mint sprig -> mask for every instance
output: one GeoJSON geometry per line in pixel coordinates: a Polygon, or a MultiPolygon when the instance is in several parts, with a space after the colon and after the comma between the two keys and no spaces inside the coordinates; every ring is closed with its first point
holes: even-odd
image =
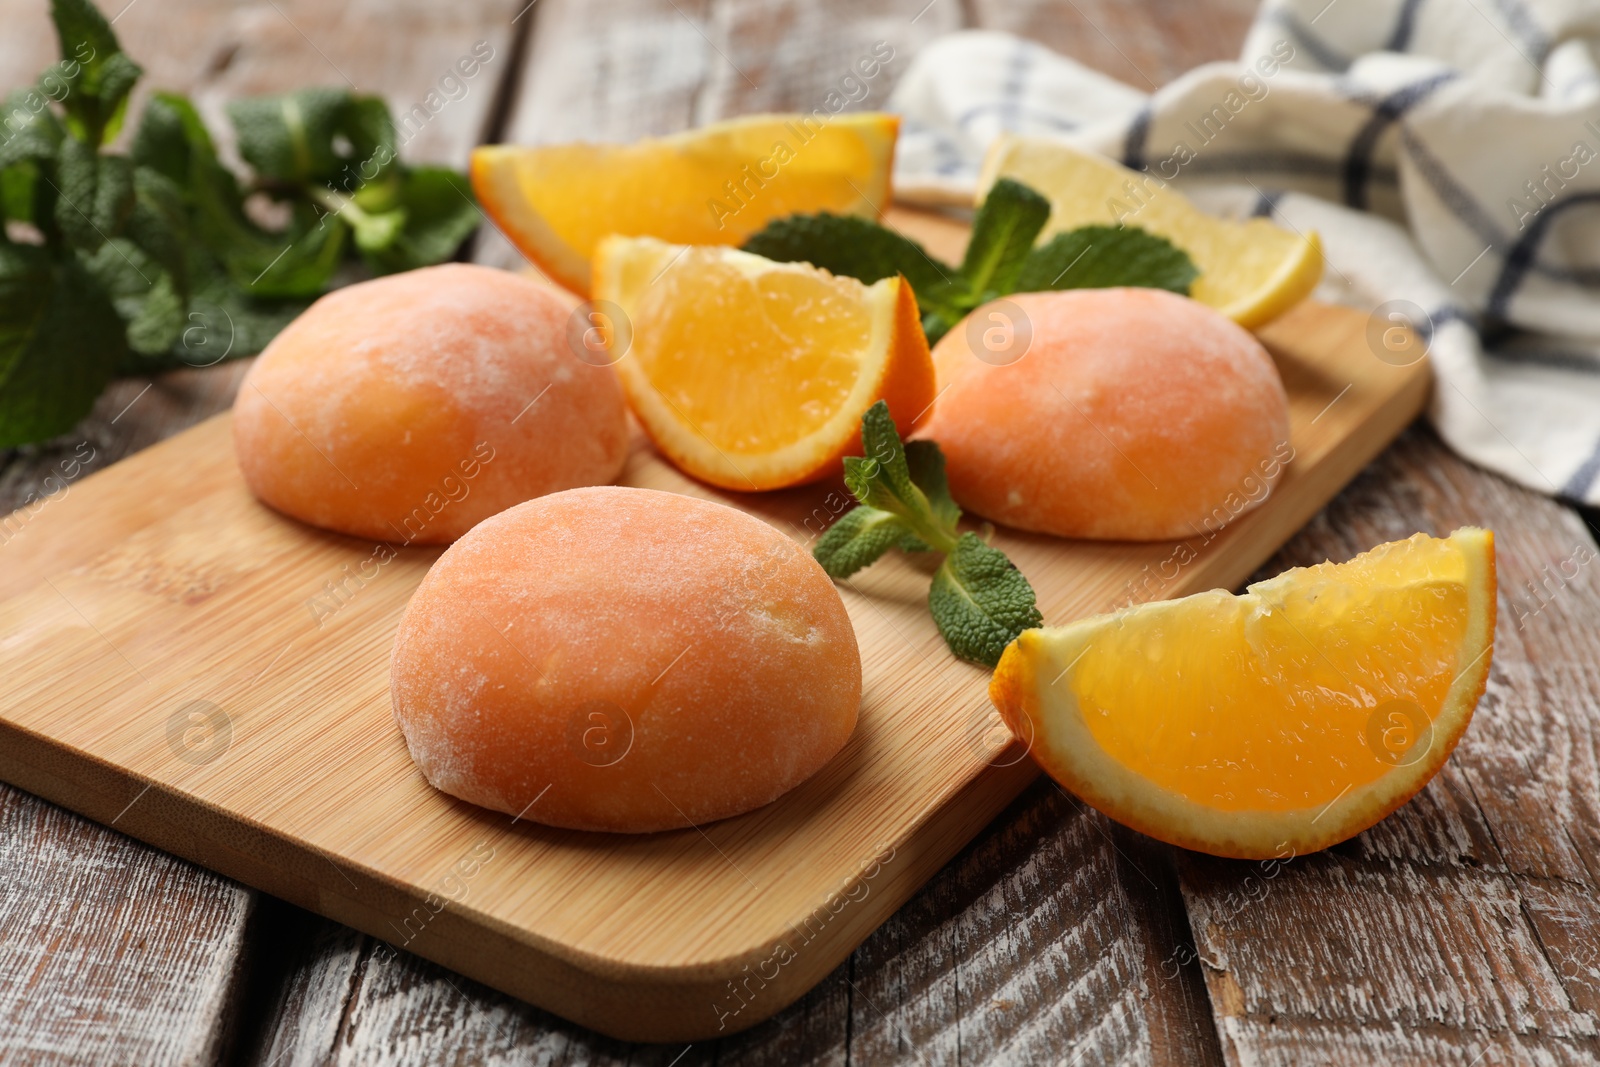
{"type": "Polygon", "coordinates": [[[42,73],[35,87],[7,95],[0,119],[0,448],[28,443],[66,432],[87,413],[112,377],[253,354],[331,284],[343,265],[357,258],[375,275],[447,260],[477,225],[478,214],[467,179],[455,171],[400,163],[391,113],[381,99],[327,88],[237,101],[228,108],[249,173],[239,176],[223,164],[195,107],[181,95],[158,92],[146,105],[126,155],[105,151],[125,122],[130,92],[143,71],[123,53],[111,26],[90,0],[51,0],[62,59],[42,73]],[[273,201],[285,222],[269,228],[258,223],[244,205],[254,195],[273,201]]]}
{"type": "Polygon", "coordinates": [[[993,187],[977,212],[960,272],[968,284],[967,298],[974,306],[1014,291],[1037,236],[1047,223],[1051,210],[1048,200],[1027,186],[1009,179],[1001,179],[993,187]]]}
{"type": "Polygon", "coordinates": [[[1048,200],[1022,183],[1003,178],[995,183],[975,217],[971,237],[960,267],[937,261],[920,244],[876,223],[855,217],[828,214],[796,215],[776,220],[746,240],[743,249],[776,261],[802,261],[868,283],[897,274],[904,275],[916,294],[925,334],[931,344],[981,304],[1017,292],[1129,286],[1164,289],[1186,295],[1200,273],[1187,253],[1163,238],[1133,226],[1088,226],[1061,233],[1036,248],[1034,243],[1051,215],[1048,200]]]}
{"type": "Polygon", "coordinates": [[[1006,646],[1025,630],[1042,624],[1032,586],[1008,558],[974,534],[956,529],[962,512],[949,492],[942,452],[934,441],[915,441],[903,445],[884,401],[879,401],[862,416],[863,456],[844,459],[846,485],[861,505],[844,514],[817,542],[812,553],[830,576],[844,580],[892,550],[941,552],[945,556],[930,585],[929,606],[938,629],[955,656],[994,668],[1006,646]]]}
{"type": "Polygon", "coordinates": [[[1071,288],[1103,288],[1129,285],[1160,289],[1187,295],[1200,273],[1187,253],[1167,240],[1137,228],[1094,225],[1058,234],[1030,252],[1014,283],[1014,292],[1024,292],[1071,288]]]}

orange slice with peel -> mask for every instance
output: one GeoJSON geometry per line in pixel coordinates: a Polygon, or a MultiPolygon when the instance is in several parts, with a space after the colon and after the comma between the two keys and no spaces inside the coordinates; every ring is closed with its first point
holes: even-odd
{"type": "Polygon", "coordinates": [[[877,218],[888,201],[898,116],[865,112],[827,116],[812,114],[752,115],[665,137],[621,145],[576,143],[535,146],[493,145],[475,149],[469,166],[474,189],[486,211],[519,249],[555,280],[581,294],[589,294],[591,257],[601,238],[611,234],[650,236],[682,244],[738,245],[775,217],[823,211],[877,218]]]}
{"type": "Polygon", "coordinates": [[[1323,275],[1324,257],[1318,233],[1302,234],[1258,218],[1238,222],[1209,216],[1155,174],[1130,170],[1102,156],[1049,139],[1002,135],[989,148],[977,185],[985,192],[998,178],[1009,177],[1029,185],[1050,199],[1052,211],[1040,240],[1083,225],[1133,225],[1166,238],[1187,252],[1201,272],[1189,295],[1249,329],[1258,327],[1281,315],[1310,294],[1323,275]]]}
{"type": "Polygon", "coordinates": [[[716,486],[743,491],[776,489],[839,474],[843,456],[858,453],[861,415],[878,400],[885,400],[902,434],[909,432],[929,410],[936,394],[933,365],[912,290],[903,277],[886,278],[870,285],[801,263],[780,263],[730,248],[677,246],[650,238],[609,237],[601,242],[594,263],[595,303],[614,319],[606,339],[633,411],[662,453],[684,472],[716,486]]]}
{"type": "Polygon", "coordinates": [[[1030,742],[1035,761],[1062,785],[1120,823],[1167,842],[1220,856],[1263,858],[1305,854],[1348,839],[1402,805],[1437,773],[1464,732],[1486,685],[1492,650],[1497,595],[1492,533],[1466,527],[1441,540],[1420,534],[1378,547],[1345,563],[1293,569],[1235,596],[1216,590],[1024,633],[1006,650],[991,682],[990,696],[1014,734],[1030,742]]]}

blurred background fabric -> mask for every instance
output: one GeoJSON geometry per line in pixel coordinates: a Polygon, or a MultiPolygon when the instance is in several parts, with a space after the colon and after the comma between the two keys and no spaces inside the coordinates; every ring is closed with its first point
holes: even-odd
{"type": "Polygon", "coordinates": [[[984,30],[949,34],[920,51],[890,100],[905,120],[895,169],[898,198],[933,203],[971,202],[984,151],[1002,132],[1062,139],[1148,173],[1218,214],[1268,216],[1286,227],[1320,233],[1329,263],[1317,296],[1372,312],[1368,335],[1376,358],[1385,358],[1384,332],[1408,323],[1426,340],[1438,382],[1430,414],[1441,435],[1460,455],[1538,491],[1600,505],[1600,0],[1269,0],[1258,12],[1239,61],[1202,65],[1149,95],[1019,37],[984,30]]]}

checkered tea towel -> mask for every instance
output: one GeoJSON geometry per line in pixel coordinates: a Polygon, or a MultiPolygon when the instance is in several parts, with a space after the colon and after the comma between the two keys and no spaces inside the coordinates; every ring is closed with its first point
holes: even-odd
{"type": "Polygon", "coordinates": [[[1600,0],[1268,0],[1256,18],[1239,61],[1204,65],[1147,95],[1028,41],[997,32],[962,32],[939,39],[919,53],[894,91],[889,107],[904,116],[895,177],[898,198],[938,201],[970,196],[985,147],[1001,132],[1056,137],[1146,171],[1220,214],[1269,216],[1284,226],[1321,233],[1329,264],[1318,296],[1373,312],[1371,339],[1398,320],[1413,323],[1428,344],[1438,381],[1430,414],[1444,439],[1463,456],[1535,490],[1600,504],[1600,0]]]}

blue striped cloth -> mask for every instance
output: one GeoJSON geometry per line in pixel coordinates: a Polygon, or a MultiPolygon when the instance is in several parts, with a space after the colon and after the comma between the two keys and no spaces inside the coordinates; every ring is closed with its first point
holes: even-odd
{"type": "Polygon", "coordinates": [[[1001,133],[1060,138],[1152,174],[1220,215],[1262,215],[1323,238],[1329,266],[1317,296],[1413,324],[1427,341],[1438,381],[1430,413],[1442,436],[1461,456],[1541,492],[1600,505],[1600,0],[1269,0],[1258,13],[1238,62],[1207,64],[1148,94],[1029,42],[997,32],[962,32],[939,39],[919,53],[895,90],[889,106],[904,117],[895,173],[897,198],[916,202],[970,201],[984,150],[1001,133]]]}

